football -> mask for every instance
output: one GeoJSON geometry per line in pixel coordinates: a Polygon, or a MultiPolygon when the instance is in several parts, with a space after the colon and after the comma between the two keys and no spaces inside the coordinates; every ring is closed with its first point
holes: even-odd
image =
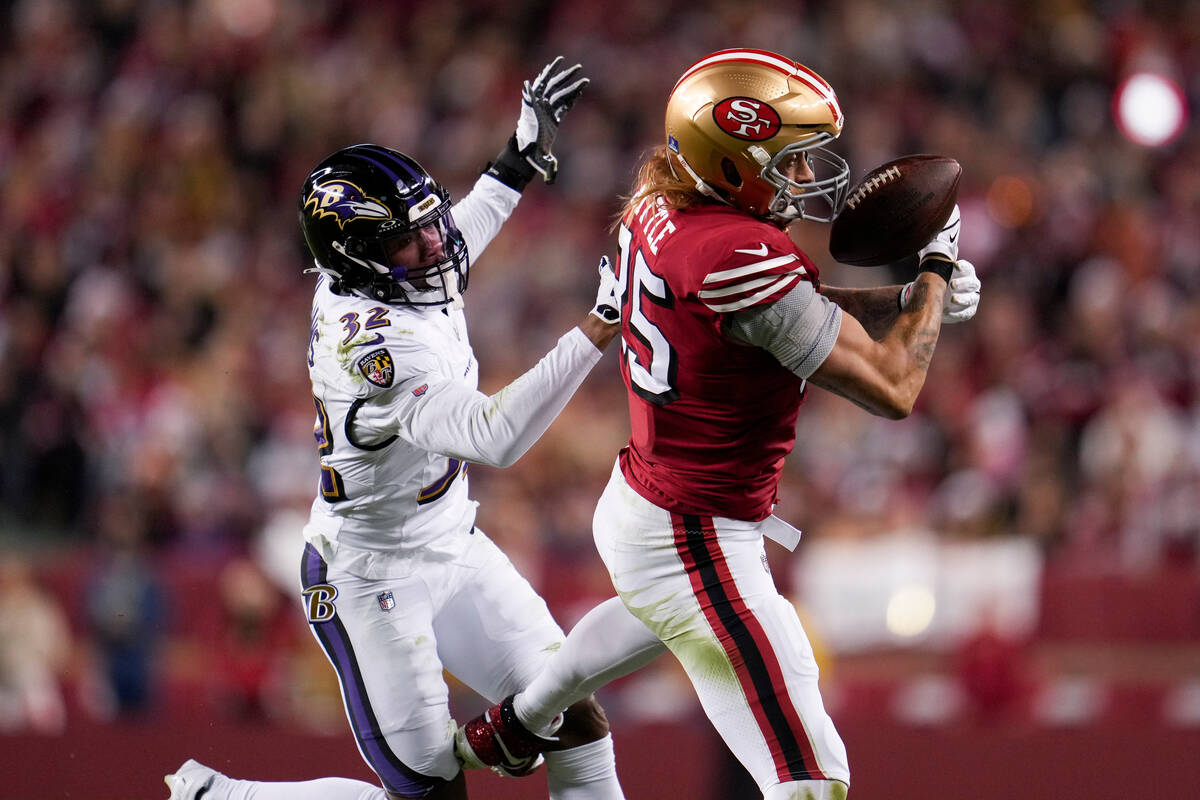
{"type": "Polygon", "coordinates": [[[920,154],[905,156],[888,162],[874,169],[850,191],[844,208],[830,226],[829,252],[838,262],[859,266],[879,266],[899,261],[917,252],[943,227],[955,204],[962,168],[955,159],[938,155],[920,154]]]}

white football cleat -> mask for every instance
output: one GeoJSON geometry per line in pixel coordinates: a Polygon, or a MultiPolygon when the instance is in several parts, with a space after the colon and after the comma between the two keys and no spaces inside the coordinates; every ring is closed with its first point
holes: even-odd
{"type": "Polygon", "coordinates": [[[189,759],[180,766],[174,773],[164,776],[164,781],[171,792],[168,800],[199,800],[208,796],[208,791],[211,787],[215,776],[219,774],[216,770],[203,765],[193,759],[189,759]]]}

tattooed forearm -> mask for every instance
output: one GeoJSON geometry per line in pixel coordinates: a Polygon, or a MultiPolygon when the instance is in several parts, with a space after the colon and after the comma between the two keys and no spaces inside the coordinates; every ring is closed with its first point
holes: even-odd
{"type": "MultiPolygon", "coordinates": [[[[930,284],[919,280],[914,285],[907,304],[899,316],[913,319],[913,329],[908,341],[910,352],[922,371],[927,370],[932,359],[940,330],[940,301],[945,290],[932,289],[930,284]],[[927,306],[936,301],[939,307],[935,313],[926,313],[927,306]]],[[[900,319],[901,324],[908,320],[900,319]]]]}
{"type": "Polygon", "coordinates": [[[931,362],[936,347],[938,336],[938,329],[922,330],[914,341],[912,347],[913,357],[923,371],[927,370],[931,362]]]}
{"type": "Polygon", "coordinates": [[[822,365],[809,379],[813,384],[837,394],[874,414],[892,419],[901,419],[911,412],[924,383],[940,333],[946,284],[937,274],[922,273],[916,278],[904,309],[900,310],[897,301],[900,287],[886,287],[876,290],[847,290],[823,288],[821,292],[846,311],[837,344],[822,365]]]}
{"type": "Polygon", "coordinates": [[[833,287],[823,287],[822,293],[848,313],[855,317],[872,338],[878,340],[889,330],[896,320],[898,313],[897,297],[900,290],[899,285],[867,289],[845,289],[833,287]]]}

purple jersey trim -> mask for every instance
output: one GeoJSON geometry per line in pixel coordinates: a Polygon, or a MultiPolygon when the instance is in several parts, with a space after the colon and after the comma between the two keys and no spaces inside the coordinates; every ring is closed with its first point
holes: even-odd
{"type": "MultiPolygon", "coordinates": [[[[352,643],[336,612],[331,619],[321,622],[310,622],[310,626],[338,674],[342,688],[344,704],[361,754],[389,792],[407,797],[423,797],[447,782],[443,778],[421,774],[404,764],[388,745],[378,723],[356,659],[352,643]]],[[[308,544],[303,554],[301,571],[302,585],[305,589],[327,582],[327,565],[313,546],[308,544]]]]}

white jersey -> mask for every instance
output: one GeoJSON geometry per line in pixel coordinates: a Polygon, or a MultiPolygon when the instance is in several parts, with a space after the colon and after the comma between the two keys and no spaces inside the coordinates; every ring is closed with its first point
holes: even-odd
{"type": "MultiPolygon", "coordinates": [[[[571,330],[534,368],[490,398],[478,391],[478,366],[469,342],[461,304],[424,308],[385,304],[355,295],[334,294],[326,277],[320,278],[314,296],[308,361],[317,415],[314,431],[320,454],[320,484],[303,534],[327,560],[342,547],[361,552],[360,575],[393,575],[415,550],[443,549],[450,553],[474,523],[475,503],[468,498],[467,463],[507,466],[528,449],[551,423],[602,354],[578,328],[571,330]]],[[[464,236],[472,265],[514,209],[520,194],[485,175],[451,211],[464,236]]]]}

